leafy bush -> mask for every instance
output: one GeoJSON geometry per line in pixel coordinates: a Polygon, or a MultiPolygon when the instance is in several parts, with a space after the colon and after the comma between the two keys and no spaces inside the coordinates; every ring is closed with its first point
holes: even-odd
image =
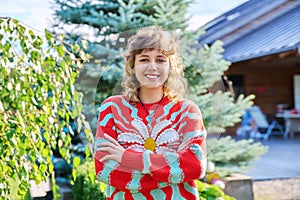
{"type": "Polygon", "coordinates": [[[89,158],[91,159],[87,159],[84,163],[80,165],[76,168],[77,176],[74,183],[72,188],[74,199],[75,200],[105,200],[105,184],[99,181],[96,176],[93,161],[93,159],[89,158]]]}
{"type": "Polygon", "coordinates": [[[223,192],[221,188],[215,185],[213,185],[199,181],[199,180],[196,181],[197,185],[200,196],[200,200],[235,200],[235,198],[227,195],[223,192]]]}
{"type": "Polygon", "coordinates": [[[87,123],[81,113],[81,102],[82,94],[75,90],[74,85],[77,76],[82,66],[82,63],[86,61],[87,57],[78,44],[71,45],[63,42],[63,36],[53,35],[46,29],[44,34],[38,34],[22,25],[16,20],[9,18],[0,18],[0,145],[0,199],[10,199],[9,195],[14,187],[10,180],[16,181],[18,195],[22,200],[29,188],[29,180],[35,180],[37,184],[41,181],[45,180],[53,173],[53,165],[51,160],[54,148],[65,158],[70,162],[70,149],[72,138],[75,134],[70,124],[71,119],[76,119],[78,132],[90,133],[87,123]]]}
{"type": "Polygon", "coordinates": [[[260,156],[264,154],[268,151],[268,147],[264,146],[259,142],[256,142],[252,139],[246,139],[235,141],[230,135],[225,137],[217,138],[211,138],[207,139],[208,155],[208,159],[215,164],[215,170],[222,178],[233,173],[242,173],[247,171],[251,166],[251,162],[257,160],[260,156]]]}

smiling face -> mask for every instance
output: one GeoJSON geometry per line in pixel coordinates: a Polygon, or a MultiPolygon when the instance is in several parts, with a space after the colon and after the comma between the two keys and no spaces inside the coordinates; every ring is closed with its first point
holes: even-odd
{"type": "Polygon", "coordinates": [[[170,63],[168,57],[166,56],[157,49],[152,49],[154,50],[145,50],[140,53],[135,55],[134,67],[134,71],[137,79],[140,84],[140,90],[156,90],[161,91],[162,88],[168,77],[169,73],[170,63]]]}

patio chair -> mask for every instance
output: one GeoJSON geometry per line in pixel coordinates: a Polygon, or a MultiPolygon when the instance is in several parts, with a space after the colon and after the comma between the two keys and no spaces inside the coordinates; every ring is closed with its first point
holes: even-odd
{"type": "Polygon", "coordinates": [[[252,130],[253,129],[251,123],[252,121],[251,116],[248,110],[247,109],[242,117],[242,119],[241,123],[236,132],[236,135],[240,137],[249,137],[252,130]]]}
{"type": "Polygon", "coordinates": [[[266,140],[268,139],[271,134],[274,134],[281,135],[285,136],[283,128],[276,120],[273,120],[270,124],[268,121],[265,116],[261,110],[258,106],[252,106],[249,110],[251,117],[256,126],[255,130],[252,131],[252,133],[255,133],[256,137],[262,138],[266,140]]]}

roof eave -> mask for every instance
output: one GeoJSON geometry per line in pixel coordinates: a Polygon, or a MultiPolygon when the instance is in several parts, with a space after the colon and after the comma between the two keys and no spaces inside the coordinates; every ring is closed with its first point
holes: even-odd
{"type": "MultiPolygon", "coordinates": [[[[297,51],[299,55],[300,53],[300,46],[291,46],[287,47],[270,51],[264,52],[258,53],[260,54],[254,54],[250,55],[242,56],[237,57],[229,58],[225,56],[225,59],[233,63],[241,62],[253,59],[261,58],[261,57],[273,55],[290,51],[297,51]]],[[[225,51],[226,53],[226,50],[225,51]]]]}

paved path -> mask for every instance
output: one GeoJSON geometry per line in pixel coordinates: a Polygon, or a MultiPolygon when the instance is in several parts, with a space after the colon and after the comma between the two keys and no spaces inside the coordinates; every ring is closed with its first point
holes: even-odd
{"type": "Polygon", "coordinates": [[[285,139],[281,136],[271,136],[267,141],[261,140],[256,140],[269,147],[269,151],[265,154],[261,156],[261,158],[253,163],[254,167],[250,169],[247,175],[251,176],[253,180],[253,190],[254,200],[300,200],[300,134],[298,133],[293,138],[289,138],[285,139]]]}
{"type": "MultiPolygon", "coordinates": [[[[285,139],[281,136],[271,136],[267,141],[259,139],[255,140],[269,147],[268,152],[260,157],[260,159],[252,163],[254,165],[246,175],[250,175],[253,181],[252,185],[253,191],[253,200],[300,200],[300,133],[296,133],[294,138],[289,138],[285,139]]],[[[239,139],[244,139],[242,138],[236,138],[239,139]]]]}
{"type": "Polygon", "coordinates": [[[289,178],[285,179],[276,179],[260,181],[254,181],[253,184],[253,192],[254,200],[299,200],[300,198],[300,178],[289,178]]]}
{"type": "Polygon", "coordinates": [[[253,163],[254,167],[250,169],[250,171],[246,174],[251,176],[255,180],[263,180],[274,179],[287,178],[300,177],[300,134],[296,134],[293,138],[289,138],[285,139],[281,136],[271,136],[267,141],[261,140],[256,140],[262,142],[263,145],[267,145],[269,147],[269,151],[265,154],[261,156],[261,158],[253,163]]]}

